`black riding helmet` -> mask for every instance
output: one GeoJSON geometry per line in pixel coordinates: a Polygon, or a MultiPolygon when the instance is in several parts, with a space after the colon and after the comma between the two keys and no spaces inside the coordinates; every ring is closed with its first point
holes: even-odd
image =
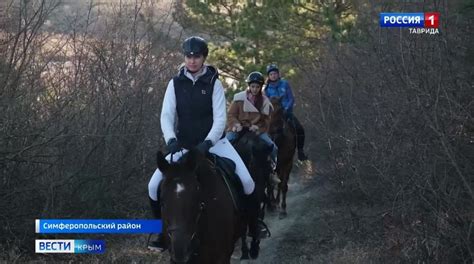
{"type": "Polygon", "coordinates": [[[261,85],[265,84],[264,83],[264,78],[263,74],[257,71],[253,71],[255,72],[251,72],[246,79],[247,84],[253,83],[255,82],[260,84],[261,85]]]}
{"type": "Polygon", "coordinates": [[[279,72],[279,69],[276,64],[269,64],[266,69],[267,70],[267,74],[268,74],[273,71],[275,71],[279,72]]]}
{"type": "Polygon", "coordinates": [[[182,47],[183,54],[186,56],[193,55],[202,55],[205,57],[209,56],[208,55],[208,47],[207,43],[203,38],[195,36],[193,36],[184,40],[182,47]]]}

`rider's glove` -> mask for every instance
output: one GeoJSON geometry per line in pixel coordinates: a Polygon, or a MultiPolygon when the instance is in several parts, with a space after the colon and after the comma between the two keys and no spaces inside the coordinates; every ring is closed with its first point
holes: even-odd
{"type": "Polygon", "coordinates": [[[232,127],[232,131],[235,132],[240,132],[242,129],[242,125],[239,123],[237,123],[232,127]]]}
{"type": "Polygon", "coordinates": [[[181,150],[181,148],[176,138],[172,138],[168,141],[166,149],[171,153],[169,154],[173,154],[181,150]]]}
{"type": "Polygon", "coordinates": [[[212,141],[210,140],[206,140],[202,142],[196,146],[196,149],[203,154],[206,154],[212,146],[212,141]]]}
{"type": "Polygon", "coordinates": [[[258,132],[259,128],[257,125],[251,125],[249,129],[250,131],[254,132],[258,132]]]}

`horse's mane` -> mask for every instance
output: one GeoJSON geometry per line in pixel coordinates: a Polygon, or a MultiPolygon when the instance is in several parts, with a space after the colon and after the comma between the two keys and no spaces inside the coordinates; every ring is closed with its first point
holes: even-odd
{"type": "Polygon", "coordinates": [[[273,106],[273,111],[271,115],[271,117],[269,129],[269,134],[274,136],[278,134],[281,134],[284,129],[286,125],[286,121],[284,115],[284,110],[281,104],[280,98],[276,97],[271,97],[271,102],[273,106]]]}
{"type": "MultiPolygon", "coordinates": [[[[194,148],[192,148],[179,159],[178,161],[167,164],[161,164],[165,168],[169,168],[176,171],[195,171],[198,176],[208,173],[215,173],[215,169],[212,165],[211,161],[204,155],[194,148]]],[[[176,173],[175,177],[179,178],[188,174],[182,174],[176,173]]]]}
{"type": "Polygon", "coordinates": [[[185,181],[189,183],[194,181],[195,183],[200,185],[202,188],[207,190],[205,195],[214,195],[216,186],[216,182],[218,171],[211,161],[207,156],[203,154],[193,147],[176,162],[166,165],[167,164],[161,165],[169,168],[169,176],[166,176],[167,172],[163,172],[164,177],[162,185],[162,188],[167,188],[169,183],[177,180],[180,181],[185,181]],[[195,176],[195,181],[189,177],[195,176]]]}

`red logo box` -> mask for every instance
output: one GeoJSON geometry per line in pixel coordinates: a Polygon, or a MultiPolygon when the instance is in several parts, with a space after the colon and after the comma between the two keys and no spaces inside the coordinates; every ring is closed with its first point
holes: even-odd
{"type": "Polygon", "coordinates": [[[429,13],[424,13],[424,27],[427,28],[438,28],[439,26],[439,21],[440,13],[438,12],[427,12],[429,13]]]}

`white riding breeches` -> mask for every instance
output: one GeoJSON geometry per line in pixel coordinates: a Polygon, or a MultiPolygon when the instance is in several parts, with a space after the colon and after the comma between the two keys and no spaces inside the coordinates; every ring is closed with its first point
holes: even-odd
{"type": "MultiPolygon", "coordinates": [[[[225,137],[217,141],[215,145],[209,149],[209,152],[213,153],[219,156],[231,159],[236,165],[236,173],[239,177],[242,183],[245,195],[251,194],[254,190],[255,184],[247,168],[239,155],[230,142],[225,137]]],[[[149,182],[148,187],[149,194],[150,198],[156,201],[158,200],[158,186],[162,179],[162,174],[160,170],[156,169],[149,182]]],[[[188,150],[184,149],[181,151],[173,154],[173,162],[177,161],[181,156],[185,154],[188,150]]],[[[168,154],[166,160],[170,161],[172,155],[168,154]]]]}

